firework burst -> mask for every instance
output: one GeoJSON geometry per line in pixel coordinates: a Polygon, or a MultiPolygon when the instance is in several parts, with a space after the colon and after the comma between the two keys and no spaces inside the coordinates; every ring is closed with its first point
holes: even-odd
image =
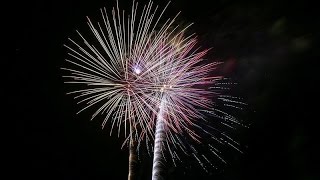
{"type": "Polygon", "coordinates": [[[219,123],[231,128],[241,124],[236,118],[223,111],[216,108],[214,99],[222,101],[226,105],[237,107],[243,103],[231,96],[221,95],[220,91],[222,76],[213,76],[212,73],[220,62],[207,62],[204,58],[208,50],[199,51],[195,35],[185,36],[185,31],[189,26],[182,28],[175,24],[175,18],[160,22],[163,13],[168,5],[161,11],[150,2],[143,9],[141,14],[137,14],[138,3],[133,3],[130,15],[126,15],[124,11],[120,11],[118,6],[112,10],[111,19],[105,8],[101,9],[102,23],[94,24],[88,17],[88,24],[95,40],[91,41],[77,31],[81,41],[77,41],[70,38],[67,47],[69,58],[65,60],[69,63],[68,68],[62,68],[70,74],[64,77],[68,78],[67,83],[85,85],[79,90],[71,92],[79,102],[86,104],[79,112],[97,104],[100,106],[92,116],[94,119],[99,113],[104,115],[102,127],[109,123],[111,135],[115,128],[118,134],[123,133],[126,138],[124,144],[137,144],[135,148],[140,148],[144,141],[148,149],[150,144],[154,144],[152,151],[154,152],[153,179],[157,179],[160,173],[164,150],[168,151],[174,163],[180,159],[177,152],[181,151],[185,154],[193,156],[198,160],[201,166],[205,168],[203,161],[212,165],[208,157],[200,153],[192,144],[201,144],[205,142],[208,150],[222,161],[225,162],[213,143],[225,144],[238,150],[238,143],[233,140],[222,131],[207,120],[207,114],[220,119],[219,123]]]}

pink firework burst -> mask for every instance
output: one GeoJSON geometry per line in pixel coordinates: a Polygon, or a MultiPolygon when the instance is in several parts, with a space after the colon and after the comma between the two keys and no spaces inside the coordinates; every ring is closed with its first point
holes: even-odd
{"type": "Polygon", "coordinates": [[[166,8],[161,11],[150,2],[143,9],[141,14],[137,15],[137,3],[133,3],[131,13],[127,16],[118,7],[112,11],[111,19],[106,10],[101,8],[102,22],[95,24],[88,18],[88,24],[95,40],[90,40],[77,31],[81,40],[77,41],[69,38],[70,43],[66,46],[70,58],[65,60],[70,63],[69,68],[61,68],[69,72],[67,83],[82,84],[81,89],[71,92],[79,102],[86,104],[79,112],[98,104],[98,108],[92,116],[93,119],[99,114],[104,116],[102,127],[109,123],[110,133],[117,127],[118,136],[122,131],[126,138],[125,142],[137,142],[138,149],[144,141],[147,145],[154,144],[153,153],[154,151],[153,179],[158,179],[164,150],[169,152],[174,162],[179,159],[178,151],[195,157],[204,169],[203,161],[212,164],[208,157],[198,151],[193,144],[204,144],[210,152],[224,162],[218,150],[209,139],[219,144],[223,144],[238,150],[238,144],[217,127],[213,126],[206,115],[211,115],[220,120],[222,125],[231,128],[241,124],[236,118],[223,111],[216,108],[214,99],[219,100],[225,104],[234,107],[244,104],[234,97],[221,94],[219,88],[223,86],[222,77],[212,75],[219,62],[209,62],[203,58],[208,50],[199,51],[195,35],[185,36],[185,31],[189,26],[182,28],[175,24],[176,18],[166,20],[160,26],[159,22],[166,8]]]}

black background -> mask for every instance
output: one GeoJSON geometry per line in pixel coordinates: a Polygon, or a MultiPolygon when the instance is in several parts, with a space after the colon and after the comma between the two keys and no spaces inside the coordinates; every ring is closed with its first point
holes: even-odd
{"type": "MultiPolygon", "coordinates": [[[[193,1],[173,0],[167,12],[168,18],[181,10],[180,20],[195,23],[190,30],[198,34],[200,44],[205,48],[214,47],[208,58],[217,59],[225,62],[223,66],[225,73],[239,83],[236,92],[245,98],[249,105],[243,117],[252,125],[242,133],[242,142],[248,146],[243,155],[239,156],[226,167],[221,170],[207,174],[201,171],[179,167],[171,169],[167,179],[275,179],[279,178],[309,180],[319,179],[319,152],[316,147],[319,141],[316,137],[319,129],[315,122],[319,120],[318,111],[319,104],[316,99],[318,91],[318,62],[319,32],[319,19],[315,4],[308,1],[249,1],[241,0],[193,1]]],[[[68,89],[62,80],[62,72],[59,68],[64,66],[65,50],[62,46],[70,35],[75,34],[76,29],[86,28],[85,16],[99,17],[99,8],[115,6],[115,1],[101,1],[50,0],[17,2],[8,17],[12,17],[10,29],[14,32],[15,48],[13,54],[1,68],[5,74],[5,91],[3,120],[11,122],[12,126],[6,127],[10,132],[4,137],[10,141],[10,153],[4,154],[9,160],[5,166],[9,168],[10,179],[83,179],[87,180],[102,179],[127,179],[127,149],[120,150],[121,140],[114,136],[110,137],[107,130],[101,130],[99,121],[89,121],[90,111],[76,116],[76,113],[80,108],[71,97],[64,94],[68,89]]],[[[150,179],[151,167],[149,161],[141,166],[141,179],[150,179]]],[[[129,7],[132,1],[120,2],[120,7],[129,7]]],[[[154,2],[164,7],[165,1],[154,2]]]]}

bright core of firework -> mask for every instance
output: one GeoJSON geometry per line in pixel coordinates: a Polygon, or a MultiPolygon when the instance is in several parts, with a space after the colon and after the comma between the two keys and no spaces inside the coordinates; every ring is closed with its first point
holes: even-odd
{"type": "Polygon", "coordinates": [[[140,66],[139,65],[135,65],[133,68],[134,73],[138,75],[142,72],[140,71],[142,71],[140,66]]]}

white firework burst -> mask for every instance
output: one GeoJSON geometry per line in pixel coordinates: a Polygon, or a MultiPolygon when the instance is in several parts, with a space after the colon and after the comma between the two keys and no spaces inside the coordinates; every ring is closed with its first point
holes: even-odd
{"type": "Polygon", "coordinates": [[[190,25],[182,28],[174,24],[178,15],[171,19],[162,22],[161,18],[168,5],[161,11],[150,1],[143,9],[141,15],[137,15],[138,4],[134,2],[130,14],[126,15],[124,11],[120,11],[118,6],[112,10],[111,19],[105,8],[101,9],[102,23],[94,24],[88,17],[88,24],[93,35],[94,41],[87,38],[78,31],[77,32],[81,39],[79,42],[70,38],[67,47],[69,58],[65,60],[69,63],[68,68],[61,68],[69,72],[67,83],[86,85],[68,94],[74,94],[76,99],[85,105],[79,112],[98,104],[99,108],[92,114],[93,119],[99,114],[104,114],[103,127],[109,122],[111,127],[110,134],[117,125],[118,136],[122,131],[126,138],[125,142],[137,142],[137,149],[141,146],[142,142],[146,142],[147,147],[154,142],[154,153],[153,180],[158,178],[163,158],[163,151],[167,150],[172,157],[174,163],[179,157],[178,152],[193,156],[198,160],[201,166],[205,167],[203,162],[211,163],[207,156],[198,152],[193,144],[210,143],[206,145],[210,152],[224,162],[220,154],[211,141],[229,146],[240,151],[237,143],[206,119],[207,115],[212,115],[224,125],[230,128],[241,124],[236,118],[223,111],[216,108],[214,99],[222,101],[227,105],[237,107],[243,103],[231,96],[222,95],[216,89],[221,86],[222,76],[213,76],[212,72],[220,62],[208,62],[203,58],[208,50],[199,51],[195,35],[185,36],[185,31],[190,25]]]}

